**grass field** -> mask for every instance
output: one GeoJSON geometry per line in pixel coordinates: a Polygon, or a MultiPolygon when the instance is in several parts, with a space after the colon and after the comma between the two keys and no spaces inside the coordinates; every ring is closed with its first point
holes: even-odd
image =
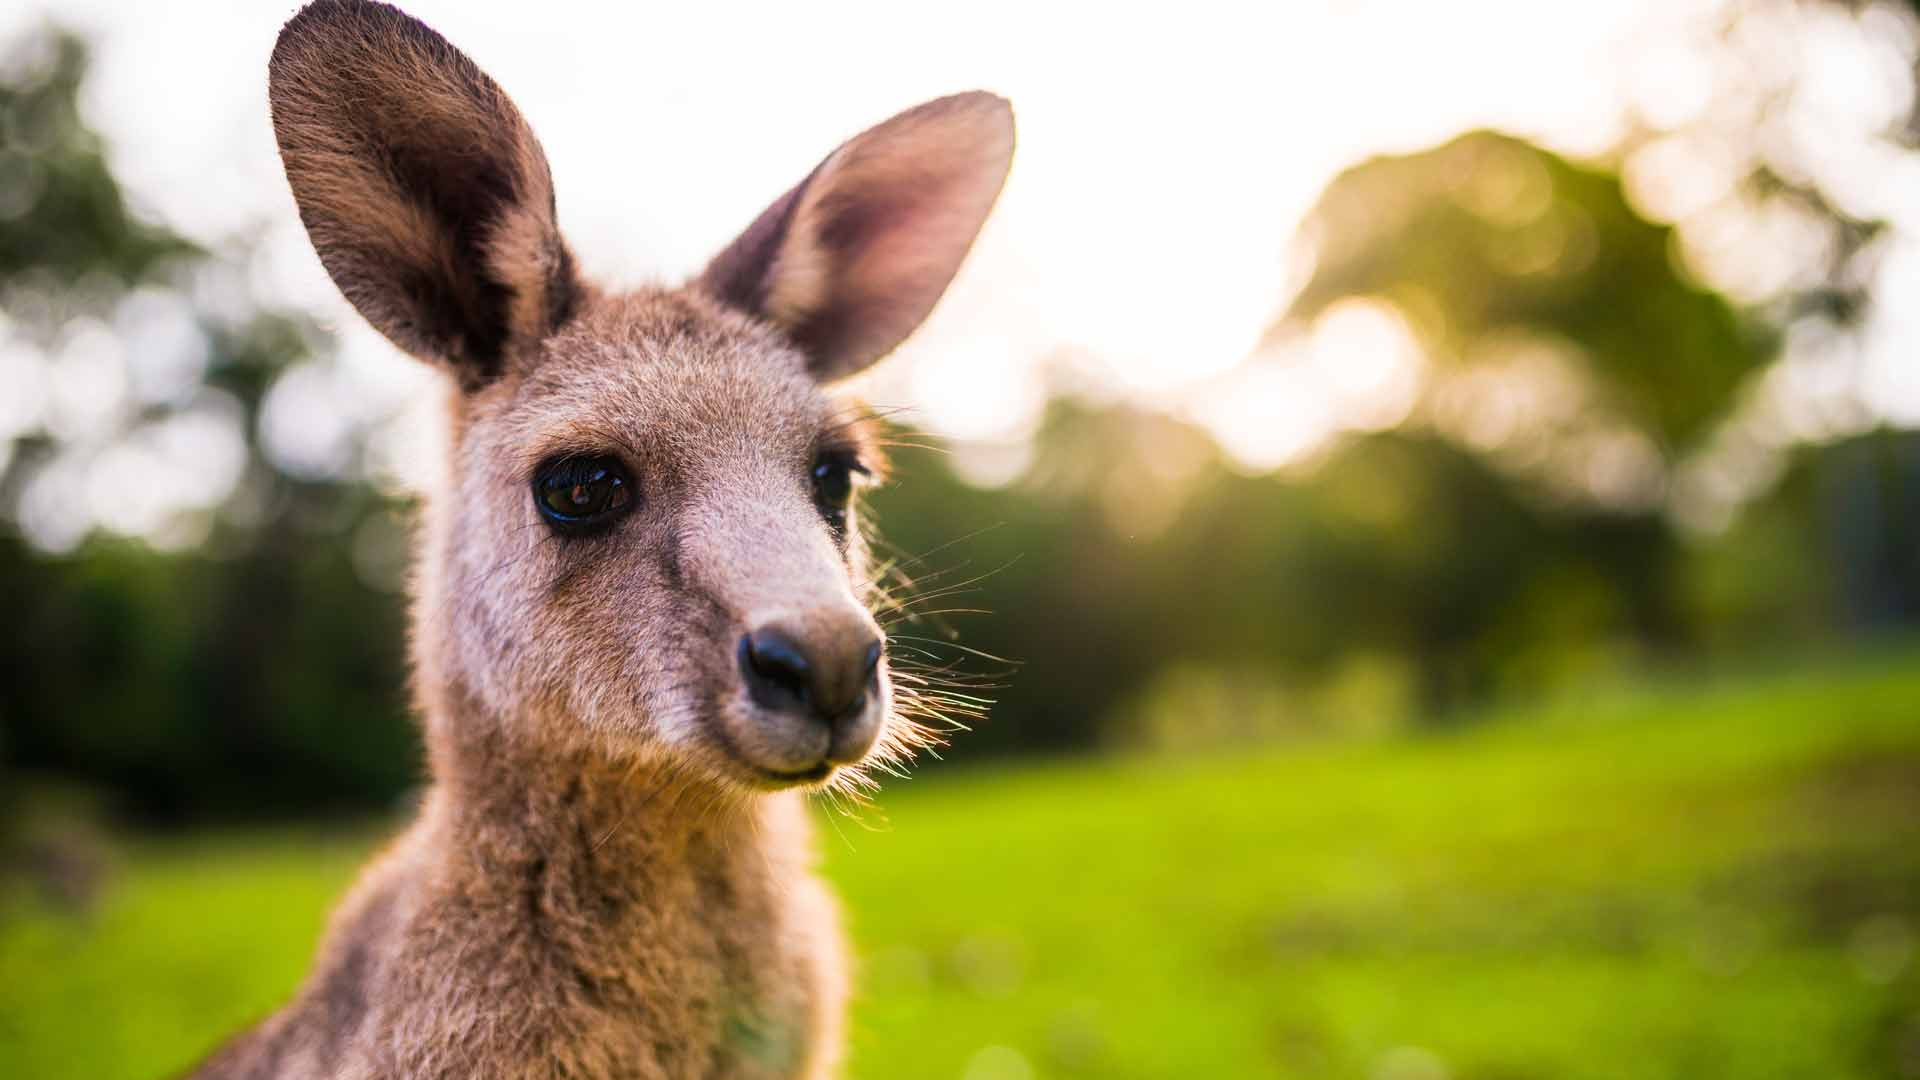
{"type": "MultiPolygon", "coordinates": [[[[1333,1076],[1391,1080],[1676,1077],[1920,1078],[1920,654],[1824,669],[1642,691],[1510,717],[1442,738],[1177,761],[1121,760],[976,773],[895,786],[863,824],[836,817],[820,834],[829,871],[844,895],[865,968],[854,1016],[853,1076],[870,1078],[1179,1077],[1333,1076]]],[[[96,913],[81,920],[14,904],[0,928],[0,1078],[158,1077],[187,1064],[226,1031],[274,1005],[299,979],[325,910],[377,835],[291,831],[135,845],[96,913]]]]}

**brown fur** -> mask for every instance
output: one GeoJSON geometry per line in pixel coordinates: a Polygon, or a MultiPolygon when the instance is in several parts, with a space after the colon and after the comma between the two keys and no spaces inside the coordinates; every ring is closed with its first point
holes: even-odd
{"type": "Polygon", "coordinates": [[[270,95],[279,147],[307,229],[328,271],[369,322],[410,352],[446,356],[469,386],[497,374],[506,353],[534,342],[570,313],[577,289],[573,260],[557,230],[552,182],[544,153],[518,110],[494,82],[436,33],[382,5],[325,1],[309,5],[288,24],[274,53],[270,95]]]}
{"type": "MultiPolygon", "coordinates": [[[[746,693],[735,642],[771,623],[828,646],[874,639],[867,555],[859,528],[830,528],[810,486],[811,467],[827,453],[880,468],[864,422],[821,385],[877,359],[919,322],[952,275],[999,189],[1012,146],[1006,103],[981,93],[932,103],[854,139],[762,218],[693,286],[608,295],[578,280],[555,222],[544,154],[504,93],[432,31],[380,3],[320,0],[287,24],[270,68],[274,120],[293,192],[323,263],[355,307],[399,345],[456,376],[446,473],[425,503],[412,648],[433,782],[417,821],[365,874],[335,916],[308,981],[290,1005],[215,1054],[200,1077],[819,1077],[834,1071],[847,979],[832,901],[813,874],[806,804],[793,770],[819,759],[825,738],[746,693]],[[541,464],[571,454],[614,457],[631,473],[635,505],[610,528],[587,537],[556,534],[535,510],[530,483],[541,464]],[[806,328],[828,311],[846,330],[823,337],[806,328]]],[[[926,734],[891,709],[894,676],[883,661],[860,708],[876,722],[866,764],[905,757],[926,734]]],[[[827,765],[826,785],[860,783],[859,767],[827,765]]]]}

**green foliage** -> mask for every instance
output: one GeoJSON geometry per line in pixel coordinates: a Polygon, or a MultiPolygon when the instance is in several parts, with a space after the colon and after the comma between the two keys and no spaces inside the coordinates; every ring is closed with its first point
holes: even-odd
{"type": "MultiPolygon", "coordinates": [[[[1788,584],[1771,577],[1749,577],[1689,607],[1679,601],[1691,574],[1722,575],[1711,548],[1691,559],[1663,520],[1539,502],[1523,494],[1484,458],[1431,435],[1391,432],[1352,439],[1309,475],[1247,476],[1228,469],[1204,433],[1157,415],[1056,403],[1038,439],[1035,473],[1004,489],[982,492],[961,483],[940,455],[914,454],[899,463],[900,480],[874,498],[882,535],[930,601],[912,609],[959,609],[957,614],[896,626],[906,646],[983,673],[1004,669],[957,646],[1015,660],[991,717],[952,748],[957,756],[1014,748],[1087,746],[1123,734],[1113,715],[1175,669],[1254,672],[1285,694],[1317,694],[1342,678],[1357,658],[1383,658],[1410,671],[1415,718],[1440,721],[1477,702],[1533,694],[1615,673],[1713,636],[1725,613],[1788,584]]],[[[1783,564],[1772,572],[1793,577],[1803,569],[1783,564]]]]}
{"type": "Polygon", "coordinates": [[[81,778],[115,794],[119,813],[154,825],[187,817],[310,814],[335,806],[382,807],[418,778],[418,749],[406,716],[403,609],[397,597],[372,590],[358,578],[342,538],[287,529],[274,530],[230,555],[161,555],[134,544],[96,544],[84,557],[48,564],[22,557],[16,541],[0,541],[0,604],[33,630],[0,650],[0,727],[5,758],[21,773],[81,778]]]}
{"type": "MultiPolygon", "coordinates": [[[[1376,1076],[1439,1062],[1456,1078],[1747,1076],[1891,1077],[1907,1075],[1920,1012],[1920,655],[1910,651],[1839,668],[1569,700],[1442,739],[1228,758],[1138,759],[982,774],[924,789],[895,784],[861,822],[830,816],[821,839],[864,962],[853,1024],[853,1076],[961,1076],[970,1062],[1023,1059],[1037,1077],[1376,1076]]],[[[255,1018],[295,986],[326,906],[371,840],[289,832],[139,847],[91,919],[38,914],[20,897],[0,929],[0,1074],[148,1077],[187,1063],[233,1027],[255,1018]]]]}
{"type": "Polygon", "coordinates": [[[103,156],[99,138],[81,123],[77,114],[77,92],[87,66],[86,46],[74,36],[45,29],[14,42],[9,63],[13,78],[0,80],[0,223],[0,283],[28,273],[51,275],[59,284],[72,285],[90,274],[107,273],[126,285],[140,279],[167,258],[192,255],[195,249],[173,234],[138,220],[130,211],[103,156]]]}
{"type": "MultiPolygon", "coordinates": [[[[258,413],[270,384],[287,365],[310,358],[320,337],[300,318],[256,305],[220,259],[133,214],[76,102],[87,59],[81,41],[45,27],[16,41],[0,82],[0,179],[0,289],[9,317],[0,332],[47,351],[79,320],[110,324],[129,290],[143,286],[179,298],[206,347],[205,386],[172,400],[140,402],[119,429],[71,439],[43,429],[0,447],[0,499],[13,505],[34,473],[65,453],[79,459],[209,397],[230,405],[250,459],[229,505],[198,513],[186,525],[205,539],[185,553],[162,553],[136,540],[95,539],[63,557],[32,551],[19,533],[0,531],[0,602],[14,628],[0,645],[0,821],[19,812],[23,791],[45,780],[94,786],[108,793],[112,809],[152,824],[196,816],[316,813],[331,806],[384,807],[418,776],[416,741],[404,717],[403,603],[355,568],[353,543],[364,523],[392,512],[384,499],[359,484],[303,482],[276,471],[259,448],[258,413]]],[[[58,500],[64,511],[85,515],[91,495],[71,482],[58,500]]]]}
{"type": "Polygon", "coordinates": [[[1575,347],[1606,407],[1669,446],[1687,446],[1723,416],[1742,380],[1771,357],[1771,344],[1761,327],[1742,324],[1726,300],[1675,273],[1672,229],[1645,221],[1627,203],[1616,175],[1576,164],[1516,138],[1476,131],[1419,154],[1374,159],[1343,174],[1328,187],[1305,226],[1317,249],[1314,273],[1286,315],[1289,320],[1309,319],[1344,296],[1381,296],[1402,308],[1436,358],[1451,365],[1468,361],[1476,345],[1502,332],[1527,331],[1567,342],[1575,347]]]}

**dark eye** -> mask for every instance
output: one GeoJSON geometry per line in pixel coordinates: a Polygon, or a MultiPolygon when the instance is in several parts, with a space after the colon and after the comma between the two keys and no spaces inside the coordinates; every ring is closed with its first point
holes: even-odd
{"type": "Polygon", "coordinates": [[[537,508],[554,527],[565,532],[587,531],[608,523],[632,503],[632,484],[625,469],[617,460],[607,457],[571,457],[552,461],[540,467],[533,480],[533,492],[537,508]]]}
{"type": "Polygon", "coordinates": [[[853,473],[866,471],[856,463],[846,458],[834,456],[823,456],[816,461],[811,471],[814,499],[830,525],[837,530],[845,527],[847,510],[851,501],[854,487],[853,473]]]}

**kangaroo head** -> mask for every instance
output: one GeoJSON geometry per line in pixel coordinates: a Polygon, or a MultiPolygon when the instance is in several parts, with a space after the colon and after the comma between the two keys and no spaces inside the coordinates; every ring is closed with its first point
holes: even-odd
{"type": "Polygon", "coordinates": [[[763,788],[814,782],[910,737],[896,718],[883,636],[865,604],[869,590],[854,493],[880,470],[862,412],[831,394],[831,384],[886,355],[922,321],[952,278],[1002,186],[1014,147],[1011,111],[1000,97],[971,92],[918,106],[848,141],[766,210],[691,283],[616,295],[583,281],[558,227],[548,163],[527,124],[496,83],[435,32],[391,7],[361,0],[319,0],[285,26],[270,62],[270,95],[276,138],[299,211],[323,265],[358,312],[399,347],[446,370],[456,386],[447,476],[431,493],[416,611],[416,656],[428,699],[456,693],[477,709],[428,709],[434,723],[498,723],[516,738],[581,742],[622,755],[660,755],[734,787],[763,788]]]}

